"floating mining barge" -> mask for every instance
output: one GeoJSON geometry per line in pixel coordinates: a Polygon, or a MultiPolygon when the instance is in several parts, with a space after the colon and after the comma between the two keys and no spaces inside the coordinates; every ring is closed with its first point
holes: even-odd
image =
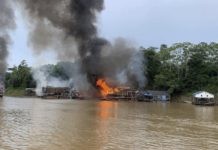
{"type": "Polygon", "coordinates": [[[104,93],[97,94],[96,96],[90,97],[84,97],[81,93],[76,90],[72,89],[68,87],[43,87],[42,90],[42,94],[41,98],[46,99],[97,99],[95,98],[102,100],[115,100],[134,101],[152,102],[157,101],[169,101],[170,99],[170,97],[168,93],[164,91],[141,91],[127,87],[120,87],[115,90],[117,91],[104,91],[104,93]]]}
{"type": "Polygon", "coordinates": [[[137,96],[138,91],[134,89],[132,89],[129,87],[126,87],[122,88],[118,88],[118,91],[116,92],[110,93],[109,91],[109,94],[102,96],[101,99],[106,100],[137,100],[138,96],[138,94],[137,96]]]}
{"type": "MultiPolygon", "coordinates": [[[[43,87],[42,90],[42,94],[41,98],[46,99],[80,99],[84,99],[84,97],[76,90],[72,90],[71,88],[67,87],[43,87]]],[[[127,87],[128,88],[119,88],[119,91],[114,93],[110,93],[106,95],[95,96],[98,98],[102,100],[137,100],[137,95],[138,91],[127,87]]]]}
{"type": "Polygon", "coordinates": [[[81,99],[83,98],[78,91],[72,89],[68,87],[43,87],[42,90],[42,94],[41,98],[47,99],[51,98],[50,99],[54,98],[59,99],[81,99]]]}

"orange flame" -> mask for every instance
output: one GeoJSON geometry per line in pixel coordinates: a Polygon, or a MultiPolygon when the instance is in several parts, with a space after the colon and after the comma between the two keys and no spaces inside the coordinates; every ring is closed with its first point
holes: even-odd
{"type": "Polygon", "coordinates": [[[104,79],[98,79],[96,83],[97,86],[101,88],[99,89],[102,91],[100,91],[102,96],[104,96],[104,97],[108,95],[108,94],[112,94],[118,92],[119,92],[118,88],[113,88],[108,85],[104,79]]]}

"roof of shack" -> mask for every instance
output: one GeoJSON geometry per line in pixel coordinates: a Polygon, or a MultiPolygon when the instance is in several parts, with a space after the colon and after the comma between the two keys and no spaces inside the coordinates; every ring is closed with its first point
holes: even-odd
{"type": "Polygon", "coordinates": [[[213,98],[214,98],[214,95],[208,92],[204,91],[200,91],[195,93],[192,95],[196,98],[210,98],[208,99],[213,98]]]}

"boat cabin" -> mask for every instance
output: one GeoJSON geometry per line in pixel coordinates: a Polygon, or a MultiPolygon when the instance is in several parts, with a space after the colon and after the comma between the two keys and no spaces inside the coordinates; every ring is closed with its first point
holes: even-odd
{"type": "Polygon", "coordinates": [[[200,91],[193,94],[193,99],[192,103],[196,105],[215,105],[214,95],[208,92],[204,91],[200,91]]]}
{"type": "Polygon", "coordinates": [[[138,100],[141,101],[169,101],[170,99],[170,94],[166,91],[156,91],[148,90],[146,91],[140,92],[139,97],[138,95],[138,100]]]}

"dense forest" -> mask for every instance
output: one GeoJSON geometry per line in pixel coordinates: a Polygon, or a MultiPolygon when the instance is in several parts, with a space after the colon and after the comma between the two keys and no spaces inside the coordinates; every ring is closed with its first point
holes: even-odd
{"type": "MultiPolygon", "coordinates": [[[[153,47],[145,48],[141,47],[140,49],[144,55],[144,63],[145,75],[148,81],[145,89],[166,90],[173,95],[185,94],[201,90],[205,90],[214,93],[218,93],[218,43],[212,43],[208,44],[206,43],[194,44],[186,42],[187,43],[178,43],[168,46],[164,44],[160,46],[160,48],[153,47]]],[[[5,81],[6,88],[15,88],[32,88],[36,86],[36,83],[32,77],[31,68],[27,65],[26,61],[22,61],[20,65],[10,68],[10,71],[6,74],[5,81]]],[[[56,77],[67,79],[68,77],[63,71],[63,67],[59,64],[53,65],[47,65],[50,75],[56,77]]]]}
{"type": "Polygon", "coordinates": [[[163,90],[168,90],[171,94],[176,95],[193,92],[200,90],[205,90],[210,92],[217,93],[218,91],[218,43],[212,43],[208,44],[203,42],[199,44],[185,43],[176,43],[169,47],[166,45],[161,45],[159,49],[152,47],[145,49],[141,48],[144,52],[145,59],[147,68],[146,76],[148,80],[147,88],[163,90]]]}

